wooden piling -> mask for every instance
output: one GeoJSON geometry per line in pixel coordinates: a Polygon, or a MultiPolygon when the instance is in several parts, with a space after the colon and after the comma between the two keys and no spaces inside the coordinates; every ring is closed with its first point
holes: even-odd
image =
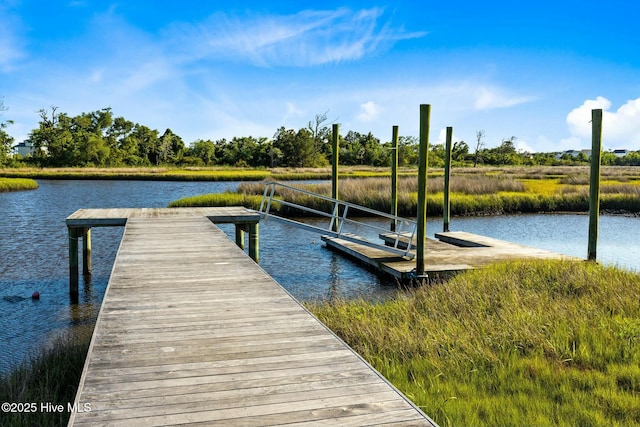
{"type": "MultiPolygon", "coordinates": [[[[391,215],[397,217],[398,213],[398,196],[397,192],[398,182],[398,130],[398,126],[392,126],[392,138],[391,142],[392,146],[391,151],[391,191],[391,215]]],[[[395,232],[397,228],[397,218],[391,219],[390,231],[395,232]]]]}
{"type": "Polygon", "coordinates": [[[235,224],[235,239],[236,245],[242,249],[243,251],[245,248],[245,225],[243,224],[235,224]]]}
{"type": "Polygon", "coordinates": [[[443,232],[449,232],[450,216],[450,178],[452,154],[452,134],[453,132],[452,127],[447,127],[446,130],[445,155],[444,176],[444,193],[443,216],[443,232]]]}
{"type": "Polygon", "coordinates": [[[249,226],[249,255],[257,264],[259,261],[259,223],[250,223],[249,226]]]}
{"type": "Polygon", "coordinates": [[[82,236],[83,244],[83,275],[92,275],[91,245],[91,228],[84,228],[82,236]]]}
{"type": "MultiPolygon", "coordinates": [[[[332,194],[332,198],[337,200],[339,196],[338,185],[338,174],[339,152],[339,124],[334,123],[332,127],[332,194]]],[[[338,228],[338,223],[337,218],[332,221],[332,230],[337,232],[338,228]]]]}
{"type": "Polygon", "coordinates": [[[332,129],[332,194],[331,198],[338,199],[338,173],[339,151],[339,124],[333,124],[332,129]]]}
{"type": "Polygon", "coordinates": [[[77,300],[78,296],[79,275],[78,268],[78,232],[76,228],[68,227],[69,253],[69,272],[70,274],[69,291],[72,300],[77,300]]]}
{"type": "Polygon", "coordinates": [[[416,276],[419,278],[425,278],[425,261],[424,257],[425,253],[426,227],[426,202],[427,180],[428,148],[430,124],[430,104],[422,104],[420,107],[420,135],[418,169],[418,194],[416,244],[417,245],[416,260],[416,276]]]}
{"type": "Polygon", "coordinates": [[[588,255],[587,259],[591,261],[596,261],[597,257],[597,246],[599,219],[600,185],[600,172],[602,143],[601,139],[602,135],[602,109],[592,109],[592,143],[590,175],[589,231],[588,250],[588,255]]]}

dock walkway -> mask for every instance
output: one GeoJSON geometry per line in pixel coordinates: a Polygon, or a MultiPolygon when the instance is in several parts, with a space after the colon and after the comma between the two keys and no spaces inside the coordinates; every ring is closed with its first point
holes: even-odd
{"type": "MultiPolygon", "coordinates": [[[[223,426],[312,425],[423,425],[436,425],[351,349],[305,309],[219,229],[205,212],[175,209],[170,212],[119,211],[115,216],[126,215],[126,227],[100,311],[76,398],[76,408],[89,404],[91,411],[72,413],[69,426],[109,425],[114,426],[207,425],[223,426]]],[[[89,227],[109,218],[109,213],[92,210],[73,214],[67,224],[71,227],[89,227]]]]}

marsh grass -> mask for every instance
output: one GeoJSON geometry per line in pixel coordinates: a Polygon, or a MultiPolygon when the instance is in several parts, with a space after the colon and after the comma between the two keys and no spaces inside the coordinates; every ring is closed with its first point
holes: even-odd
{"type": "Polygon", "coordinates": [[[22,178],[0,178],[0,192],[18,191],[38,189],[38,185],[36,181],[32,179],[22,178]]]}
{"type": "MultiPolygon", "coordinates": [[[[308,180],[331,179],[331,168],[270,168],[204,167],[187,167],[181,168],[157,166],[153,167],[86,168],[28,168],[0,169],[0,176],[19,178],[60,179],[80,179],[95,180],[106,179],[129,180],[211,181],[258,181],[267,179],[276,180],[308,180]]],[[[342,167],[340,171],[340,177],[352,177],[365,178],[390,176],[390,171],[385,168],[361,167],[342,167]]],[[[399,176],[416,176],[417,172],[413,169],[406,168],[399,171],[399,176]]]]}
{"type": "Polygon", "coordinates": [[[527,425],[639,425],[640,419],[640,276],[631,272],[584,262],[548,261],[512,261],[458,275],[446,283],[418,288],[383,303],[360,301],[338,301],[307,304],[312,312],[442,426],[527,425]]]}
{"type": "MultiPolygon", "coordinates": [[[[544,181],[540,181],[540,185],[519,182],[513,186],[509,180],[496,179],[497,184],[492,187],[484,180],[478,183],[473,183],[473,179],[461,180],[455,189],[466,192],[451,192],[451,214],[460,216],[489,215],[513,213],[574,212],[586,212],[589,208],[589,191],[566,191],[556,182],[546,185],[544,181]]],[[[369,179],[341,179],[339,194],[339,199],[384,212],[390,212],[390,190],[386,179],[373,178],[369,179]]],[[[238,193],[209,194],[185,198],[172,202],[169,206],[226,206],[241,205],[254,209],[259,207],[265,183],[242,183],[238,188],[238,193]]],[[[601,195],[601,209],[611,212],[640,212],[640,197],[634,193],[626,194],[613,193],[601,195]]],[[[399,185],[398,207],[400,216],[413,217],[417,212],[417,190],[414,179],[401,179],[399,185]]],[[[275,197],[325,212],[331,212],[331,203],[290,190],[282,189],[275,197]]],[[[444,194],[440,191],[427,193],[427,215],[432,216],[442,215],[444,194]]],[[[329,184],[299,184],[295,186],[314,192],[326,195],[330,194],[329,184]]],[[[303,213],[282,205],[275,204],[270,211],[287,216],[297,216],[303,213]]],[[[430,180],[437,189],[439,177],[430,180]]]]}
{"type": "Polygon", "coordinates": [[[219,206],[244,206],[251,209],[259,209],[262,198],[262,195],[251,195],[227,192],[223,193],[218,193],[199,195],[184,198],[170,202],[169,207],[196,207],[219,206]]]}
{"type": "Polygon", "coordinates": [[[269,171],[262,169],[218,168],[199,169],[191,168],[180,169],[160,167],[133,167],[129,168],[53,168],[41,169],[33,168],[5,169],[0,171],[0,176],[13,177],[23,177],[45,179],[71,179],[94,180],[143,180],[166,181],[221,181],[262,180],[272,175],[269,171]]]}
{"type": "MultiPolygon", "coordinates": [[[[510,213],[577,212],[587,212],[589,208],[588,187],[583,184],[586,169],[581,167],[556,167],[552,168],[498,168],[458,169],[451,178],[451,215],[490,215],[510,213]]],[[[640,180],[635,179],[640,175],[640,168],[604,168],[601,190],[601,208],[609,212],[640,212],[640,180]]],[[[390,212],[390,179],[386,177],[363,178],[364,176],[339,179],[339,199],[384,212],[390,212]]],[[[221,195],[204,195],[173,201],[170,206],[226,206],[239,204],[256,209],[264,189],[264,183],[248,182],[239,185],[237,192],[241,197],[234,193],[225,193],[221,195]]],[[[417,211],[417,179],[414,175],[399,178],[399,216],[414,217],[417,211]]],[[[440,171],[431,171],[427,184],[427,214],[431,216],[441,215],[443,207],[443,178],[440,171]]],[[[284,189],[275,197],[325,212],[331,211],[331,205],[327,202],[284,189]]],[[[300,188],[325,195],[330,195],[330,183],[316,184],[295,184],[300,188]]],[[[302,213],[285,206],[273,206],[272,212],[284,215],[296,216],[302,213]]],[[[359,169],[351,172],[363,175],[380,172],[366,169],[359,169]]],[[[279,173],[305,174],[307,170],[280,170],[279,173]]]]}
{"type": "Polygon", "coordinates": [[[0,373],[0,402],[19,403],[36,403],[38,410],[34,413],[3,413],[0,424],[4,427],[39,426],[43,427],[66,425],[70,414],[67,410],[68,403],[73,404],[83,368],[90,341],[90,335],[80,338],[60,338],[39,354],[32,356],[31,360],[22,364],[5,374],[0,373]],[[63,405],[65,410],[61,413],[45,412],[40,411],[40,404],[48,402],[57,405],[63,405]]]}

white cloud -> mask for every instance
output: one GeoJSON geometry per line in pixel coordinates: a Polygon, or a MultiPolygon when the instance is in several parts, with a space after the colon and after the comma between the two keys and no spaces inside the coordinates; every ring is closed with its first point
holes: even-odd
{"type": "Polygon", "coordinates": [[[586,100],[581,106],[574,109],[568,114],[566,119],[571,135],[571,141],[582,147],[590,147],[592,127],[591,121],[593,109],[603,109],[602,135],[603,145],[609,149],[622,148],[636,150],[640,149],[640,98],[628,101],[615,111],[608,111],[612,106],[611,101],[599,95],[595,100],[586,100]]]}
{"type": "Polygon", "coordinates": [[[335,10],[321,11],[308,10],[290,15],[252,15],[240,17],[219,13],[213,15],[200,25],[196,26],[185,24],[173,26],[169,33],[170,42],[194,59],[226,57],[260,66],[307,66],[361,59],[364,56],[387,48],[399,40],[420,37],[426,33],[406,33],[394,30],[388,22],[382,22],[384,10],[376,8],[355,11],[345,8],[335,10]]]}
{"type": "Polygon", "coordinates": [[[475,99],[474,108],[477,110],[486,110],[510,107],[525,103],[532,101],[535,97],[518,95],[513,94],[503,88],[482,86],[475,89],[475,99]]]}
{"type": "Polygon", "coordinates": [[[358,119],[362,121],[371,121],[377,118],[381,110],[379,106],[372,101],[369,101],[365,103],[360,105],[360,112],[357,116],[358,119]]]}
{"type": "Polygon", "coordinates": [[[535,150],[525,141],[521,140],[517,140],[515,146],[515,147],[519,152],[533,153],[537,150],[535,150]]]}

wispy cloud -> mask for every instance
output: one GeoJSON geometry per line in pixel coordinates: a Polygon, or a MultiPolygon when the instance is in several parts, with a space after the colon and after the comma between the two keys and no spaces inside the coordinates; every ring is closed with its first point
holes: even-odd
{"type": "Polygon", "coordinates": [[[187,46],[187,53],[201,59],[214,59],[222,57],[265,67],[284,66],[302,67],[361,59],[367,55],[386,50],[399,40],[425,36],[424,32],[409,33],[393,28],[390,22],[384,18],[384,10],[376,8],[355,11],[345,8],[324,11],[307,10],[291,15],[251,15],[241,16],[218,13],[211,16],[200,25],[175,24],[167,35],[175,45],[187,46]]]}
{"type": "Polygon", "coordinates": [[[475,89],[475,97],[474,108],[480,111],[501,108],[505,108],[514,106],[529,102],[535,99],[534,97],[514,94],[502,88],[482,86],[475,89]]]}

